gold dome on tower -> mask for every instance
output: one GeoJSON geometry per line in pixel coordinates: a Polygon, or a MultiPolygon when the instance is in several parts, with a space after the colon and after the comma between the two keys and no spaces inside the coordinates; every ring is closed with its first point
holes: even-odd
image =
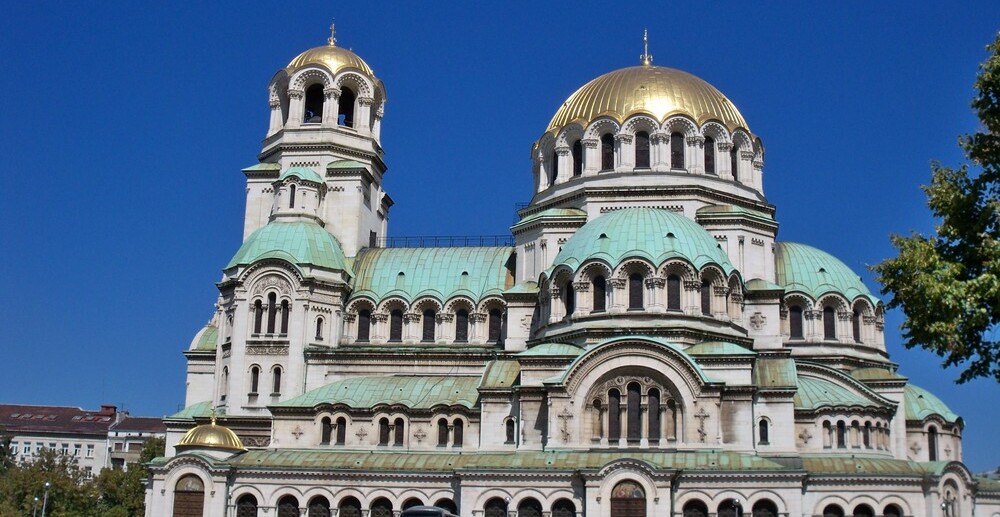
{"type": "Polygon", "coordinates": [[[178,451],[190,449],[212,449],[235,452],[245,452],[246,450],[238,436],[229,428],[217,424],[214,414],[210,423],[197,426],[189,430],[176,445],[178,451]]]}
{"type": "Polygon", "coordinates": [[[331,35],[328,39],[327,45],[317,47],[304,51],[293,59],[286,68],[291,73],[307,66],[314,65],[320,65],[326,67],[333,75],[342,69],[357,69],[372,77],[374,73],[370,66],[361,58],[350,50],[336,46],[335,25],[330,25],[331,35]]]}

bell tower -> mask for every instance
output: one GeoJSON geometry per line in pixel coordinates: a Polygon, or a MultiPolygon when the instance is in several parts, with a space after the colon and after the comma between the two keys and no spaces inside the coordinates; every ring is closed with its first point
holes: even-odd
{"type": "MultiPolygon", "coordinates": [[[[300,179],[311,170],[323,183],[320,187],[323,193],[308,210],[315,214],[318,223],[337,238],[347,256],[354,256],[360,248],[377,245],[386,232],[389,208],[393,202],[382,189],[382,180],[386,170],[380,140],[381,122],[386,99],[384,86],[367,63],[352,51],[337,46],[335,28],[332,24],[327,44],[304,51],[275,74],[268,86],[269,126],[258,158],[260,163],[244,170],[247,180],[247,198],[244,233],[244,240],[287,208],[289,190],[278,180],[294,170],[300,179]]],[[[300,196],[300,201],[314,199],[300,196]]]]}

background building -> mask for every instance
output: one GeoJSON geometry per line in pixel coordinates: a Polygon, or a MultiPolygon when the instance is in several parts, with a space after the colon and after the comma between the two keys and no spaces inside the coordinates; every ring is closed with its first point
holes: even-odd
{"type": "Polygon", "coordinates": [[[72,455],[77,460],[78,466],[90,475],[95,475],[103,468],[109,465],[108,448],[108,430],[124,416],[112,405],[103,405],[100,410],[90,411],[75,407],[43,406],[1,404],[0,409],[0,428],[11,436],[11,454],[18,461],[30,461],[44,448],[55,450],[65,455],[72,455]]]}
{"type": "Polygon", "coordinates": [[[380,142],[387,90],[366,62],[331,39],[328,44],[305,51],[274,75],[268,86],[270,122],[257,164],[247,167],[244,243],[225,267],[215,313],[188,348],[186,409],[167,418],[167,456],[154,464],[148,515],[254,515],[277,508],[277,515],[385,515],[417,504],[436,504],[466,516],[663,515],[963,515],[1000,513],[1000,484],[973,478],[961,461],[962,420],[934,395],[910,383],[885,353],[883,306],[845,263],[811,246],[777,240],[776,208],[764,197],[764,143],[725,95],[698,77],[654,64],[646,51],[639,64],[598,76],[566,99],[532,147],[534,198],[523,208],[507,242],[455,241],[430,245],[386,237],[391,198],[381,189],[386,167],[380,142]]]}

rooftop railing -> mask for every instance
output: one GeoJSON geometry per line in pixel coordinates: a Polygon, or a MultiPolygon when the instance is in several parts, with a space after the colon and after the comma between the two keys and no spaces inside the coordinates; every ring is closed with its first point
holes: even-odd
{"type": "Polygon", "coordinates": [[[501,247],[514,245],[514,238],[510,235],[483,235],[479,236],[405,236],[381,238],[377,239],[377,246],[387,248],[417,248],[440,247],[501,247]]]}

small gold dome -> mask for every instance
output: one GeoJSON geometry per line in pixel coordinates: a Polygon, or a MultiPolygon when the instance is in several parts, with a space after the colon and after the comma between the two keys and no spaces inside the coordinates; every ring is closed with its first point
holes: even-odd
{"type": "Polygon", "coordinates": [[[566,100],[549,123],[547,131],[558,130],[575,121],[585,127],[596,118],[609,115],[620,123],[634,114],[644,113],[651,116],[660,122],[673,115],[680,114],[687,115],[700,124],[713,119],[722,122],[730,131],[739,128],[749,129],[745,121],[733,103],[717,89],[700,78],[682,71],[666,67],[644,65],[620,69],[600,76],[581,87],[566,100]]]}
{"type": "Polygon", "coordinates": [[[329,44],[324,46],[316,47],[303,52],[293,59],[286,68],[291,73],[310,65],[323,65],[334,75],[342,69],[352,68],[360,70],[369,76],[374,78],[374,73],[367,63],[357,55],[349,50],[329,44]]]}
{"type": "Polygon", "coordinates": [[[189,430],[176,445],[178,451],[186,449],[201,448],[215,449],[236,452],[244,452],[246,449],[239,438],[233,431],[226,427],[217,424],[213,415],[211,423],[197,426],[189,430]]]}

